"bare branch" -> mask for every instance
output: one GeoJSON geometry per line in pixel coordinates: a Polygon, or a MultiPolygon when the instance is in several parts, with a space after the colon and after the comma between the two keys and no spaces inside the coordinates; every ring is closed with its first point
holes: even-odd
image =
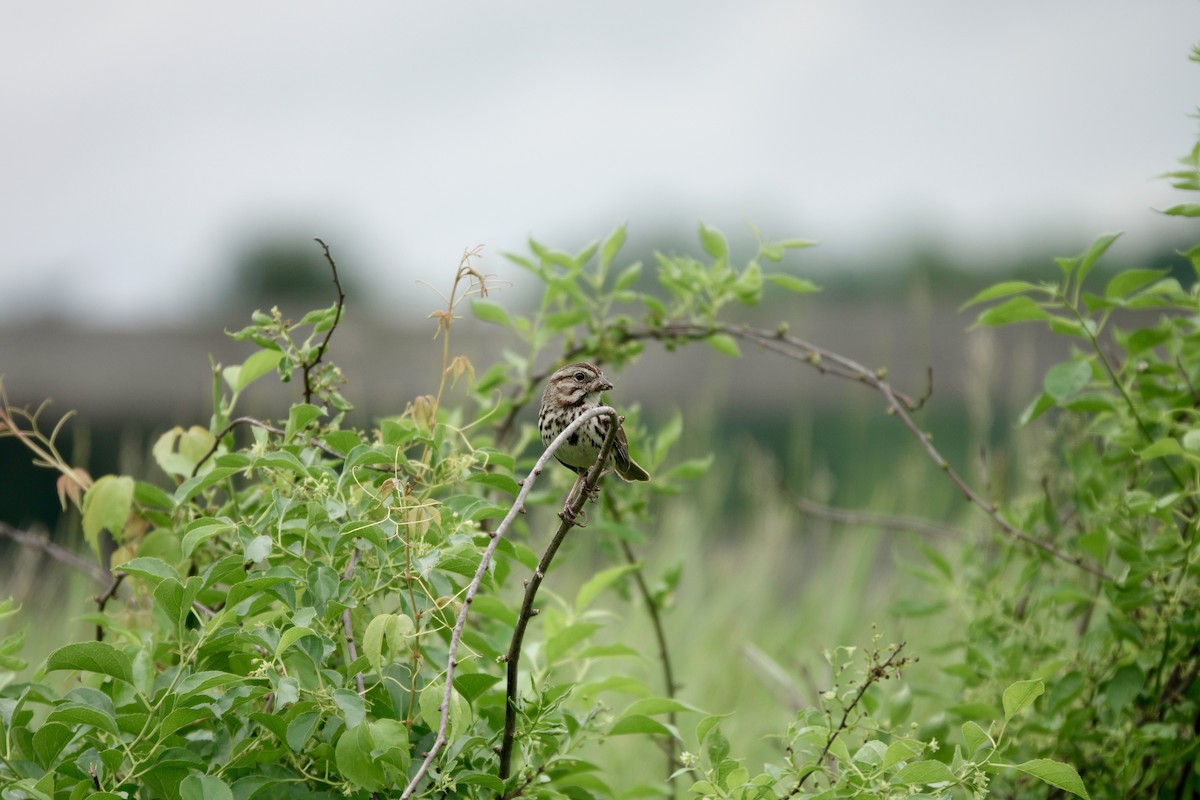
{"type": "Polygon", "coordinates": [[[333,333],[340,321],[345,301],[345,296],[339,278],[336,264],[326,243],[319,238],[313,239],[322,247],[326,260],[330,266],[334,285],[337,291],[337,299],[335,317],[321,344],[318,348],[313,359],[303,364],[304,394],[306,403],[311,403],[314,391],[310,379],[310,372],[321,362],[333,333]]]}
{"type": "Polygon", "coordinates": [[[54,542],[46,536],[15,528],[0,521],[0,538],[7,538],[25,547],[41,550],[53,559],[84,573],[97,582],[106,585],[112,580],[112,576],[96,563],[54,542]]]}
{"type": "MultiPolygon", "coordinates": [[[[657,646],[664,684],[664,696],[674,700],[678,689],[675,677],[661,609],[647,583],[642,564],[636,557],[631,545],[622,538],[619,544],[626,561],[633,569],[632,574],[635,586],[651,623],[657,646]]],[[[677,743],[673,737],[667,737],[664,743],[667,781],[673,784],[676,772],[682,766],[677,755],[677,743]]],[[[616,523],[621,521],[621,512],[610,494],[605,494],[606,507],[616,523]]],[[[672,710],[668,715],[668,722],[673,728],[676,724],[677,714],[672,710]]]]}
{"type": "MultiPolygon", "coordinates": [[[[347,645],[347,659],[350,664],[358,659],[356,643],[353,631],[351,608],[347,607],[343,612],[343,627],[347,645]]],[[[348,565],[342,575],[342,580],[350,580],[354,575],[355,569],[360,558],[361,551],[356,547],[353,551],[348,565]]],[[[365,686],[363,674],[360,669],[356,674],[356,686],[360,696],[365,696],[365,686]]]]}
{"type": "Polygon", "coordinates": [[[892,386],[881,371],[874,371],[846,357],[790,335],[784,330],[770,331],[742,325],[682,323],[672,323],[660,326],[631,328],[623,332],[626,339],[648,339],[672,341],[704,340],[715,333],[722,333],[749,341],[786,357],[809,365],[821,372],[866,384],[882,394],[888,406],[888,412],[896,416],[918,441],[928,456],[958,489],[966,499],[986,513],[999,528],[1012,538],[1041,550],[1051,556],[1107,581],[1116,580],[1101,568],[1069,554],[1017,527],[1004,518],[999,508],[977,492],[953,469],[912,417],[912,413],[921,407],[924,400],[916,401],[892,386]]]}
{"type": "MultiPolygon", "coordinates": [[[[102,616],[108,602],[115,596],[120,586],[126,577],[126,573],[119,571],[113,574],[111,582],[106,590],[102,593],[93,599],[97,604],[97,612],[102,616]]],[[[104,636],[104,628],[99,624],[96,625],[96,641],[102,641],[104,636]]]]}
{"type": "MultiPolygon", "coordinates": [[[[453,681],[457,666],[457,654],[471,605],[493,558],[496,548],[519,513],[524,512],[525,502],[537,478],[553,456],[554,452],[580,427],[591,418],[605,413],[616,419],[616,411],[607,406],[599,406],[582,413],[556,437],[544,451],[524,481],[510,509],[495,531],[488,533],[490,539],[474,576],[467,588],[452,632],[447,655],[445,687],[439,709],[440,718],[437,732],[433,743],[416,772],[400,796],[400,800],[406,800],[411,797],[426,774],[436,756],[445,745],[453,687],[453,681]]],[[[610,425],[612,431],[620,425],[610,425]]]]}
{"type": "Polygon", "coordinates": [[[886,660],[880,663],[878,651],[871,654],[871,665],[858,691],[852,700],[844,708],[839,725],[831,730],[823,749],[810,770],[801,776],[785,797],[790,799],[800,792],[806,780],[815,772],[828,755],[833,743],[841,733],[849,727],[849,717],[861,701],[867,690],[874,684],[889,677],[889,671],[898,675],[900,669],[907,664],[908,658],[897,660],[905,645],[904,641],[894,646],[886,660]]]}
{"type": "MultiPolygon", "coordinates": [[[[505,657],[507,663],[506,714],[500,754],[499,777],[503,780],[509,778],[516,727],[518,682],[520,654],[524,636],[529,620],[538,613],[533,607],[538,590],[555,554],[571,528],[575,526],[583,505],[594,491],[603,472],[622,419],[610,408],[602,406],[612,419],[596,460],[587,472],[581,485],[570,495],[568,504],[560,515],[560,525],[543,554],[533,574],[526,583],[522,605],[516,621],[509,649],[505,657]]],[[[552,447],[565,437],[560,433],[552,447]]]]}
{"type": "Polygon", "coordinates": [[[952,527],[916,517],[896,516],[844,509],[823,505],[804,498],[789,495],[792,503],[803,514],[816,518],[851,526],[870,527],[896,531],[910,531],[918,533],[943,535],[964,536],[963,531],[952,527]]]}

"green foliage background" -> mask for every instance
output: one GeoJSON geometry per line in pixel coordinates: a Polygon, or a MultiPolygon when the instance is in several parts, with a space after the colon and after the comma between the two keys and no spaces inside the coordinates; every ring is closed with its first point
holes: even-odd
{"type": "MultiPolygon", "coordinates": [[[[1105,235],[1034,280],[1007,280],[968,299],[981,328],[1037,323],[1072,343],[1071,356],[1050,368],[1021,418],[1019,480],[985,493],[928,435],[921,400],[891,385],[885,373],[788,333],[731,322],[730,308],[758,305],[766,293],[801,297],[819,288],[779,264],[810,241],[759,239],[753,255],[738,262],[720,231],[700,225],[698,254],[657,254],[654,265],[622,260],[623,227],[574,254],[531,242],[529,255],[510,255],[543,290],[536,309],[520,314],[499,303],[468,252],[435,319],[443,358],[439,384],[369,431],[344,424],[352,401],[325,349],[347,307],[328,251],[338,302],[293,321],[260,311],[234,336],[253,349],[241,364],[214,368],[212,419],[164,433],[150,453],[165,481],[80,473],[56,448],[56,434],[37,413],[4,405],[3,427],[59,475],[62,500],[79,505],[82,533],[98,559],[111,535],[114,581],[85,620],[96,630],[27,666],[22,628],[0,642],[0,797],[28,798],[519,797],[1045,797],[1195,797],[1200,713],[1200,620],[1195,569],[1200,508],[1200,290],[1161,269],[1094,272],[1118,237],[1105,235]],[[695,452],[682,416],[645,424],[635,406],[619,403],[636,457],[655,477],[647,486],[605,480],[581,530],[556,519],[568,475],[532,469],[543,452],[529,417],[549,369],[568,360],[593,360],[616,375],[648,347],[708,347],[722,356],[778,359],[779,369],[817,370],[875,398],[912,445],[895,463],[893,491],[930,519],[852,517],[852,532],[789,540],[783,499],[797,492],[768,458],[733,472],[714,455],[695,452]],[[467,307],[511,342],[502,361],[476,365],[454,351],[452,326],[467,307]],[[730,659],[745,659],[778,700],[764,741],[730,676],[730,659]],[[238,416],[245,389],[271,376],[294,385],[298,400],[274,421],[238,416]],[[750,487],[736,538],[712,532],[715,498],[731,483],[750,487]],[[934,509],[930,486],[967,498],[960,511],[934,509]],[[569,536],[547,575],[545,545],[554,528],[569,536]],[[881,528],[911,530],[885,549],[881,528]],[[512,635],[529,623],[523,647],[512,635]],[[738,636],[751,619],[755,638],[738,636]]],[[[1168,178],[1183,192],[1200,191],[1200,143],[1168,178]]],[[[1200,217],[1200,204],[1181,202],[1166,215],[1200,217]]],[[[1200,247],[1184,253],[1198,268],[1200,247]]]]}

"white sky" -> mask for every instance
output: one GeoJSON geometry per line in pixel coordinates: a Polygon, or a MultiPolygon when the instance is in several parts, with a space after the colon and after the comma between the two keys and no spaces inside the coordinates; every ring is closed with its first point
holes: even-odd
{"type": "Polygon", "coordinates": [[[490,1],[325,3],[261,0],[250,3],[40,2],[9,5],[0,35],[0,321],[53,311],[90,323],[132,324],[184,319],[213,304],[243,237],[271,226],[330,240],[344,269],[368,270],[363,282],[390,302],[416,292],[414,278],[444,279],[465,247],[485,243],[488,270],[506,272],[499,251],[522,250],[527,235],[572,250],[628,219],[631,232],[692,231],[699,219],[731,230],[756,221],[770,236],[819,238],[828,252],[852,259],[929,233],[980,252],[1017,249],[1028,239],[1063,230],[1078,234],[1079,249],[1099,233],[1123,228],[1148,240],[1187,224],[1148,212],[1183,200],[1156,178],[1192,146],[1197,122],[1188,116],[1200,102],[1200,68],[1186,59],[1200,32],[1197,0],[1050,0],[1010,3],[922,0],[500,2],[490,1]]]}

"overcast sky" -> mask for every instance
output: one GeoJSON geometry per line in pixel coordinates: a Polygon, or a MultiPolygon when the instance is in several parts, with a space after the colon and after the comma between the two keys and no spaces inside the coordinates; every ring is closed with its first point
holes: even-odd
{"type": "Polygon", "coordinates": [[[632,235],[693,230],[699,219],[731,229],[756,221],[769,235],[819,238],[829,253],[861,257],[914,235],[985,250],[1018,249],[1029,239],[1063,231],[1079,234],[1079,250],[1096,234],[1124,228],[1144,243],[1187,223],[1157,220],[1149,210],[1182,200],[1156,178],[1194,142],[1200,71],[1186,56],[1200,36],[1200,4],[1194,0],[1050,0],[1010,3],[927,0],[498,2],[494,1],[325,3],[257,0],[253,3],[39,2],[9,5],[0,35],[0,321],[46,310],[102,325],[181,320],[212,304],[240,246],[260,229],[327,238],[378,296],[394,303],[421,291],[414,279],[446,280],[463,249],[483,242],[489,270],[506,272],[499,251],[522,249],[526,235],[571,250],[628,219],[632,235]]]}

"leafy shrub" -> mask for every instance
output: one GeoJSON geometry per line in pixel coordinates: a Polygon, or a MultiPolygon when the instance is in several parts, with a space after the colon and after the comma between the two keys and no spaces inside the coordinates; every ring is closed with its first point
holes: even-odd
{"type": "MultiPolygon", "coordinates": [[[[1096,797],[1195,797],[1200,718],[1200,601],[1196,573],[1200,480],[1200,291],[1152,269],[1119,271],[1100,290],[1088,279],[1117,237],[1104,236],[1076,258],[1060,259],[1054,281],[1001,283],[976,295],[979,326],[1040,323],[1076,344],[1070,359],[1051,368],[1022,422],[1054,417],[1036,492],[992,500],[960,477],[915,420],[921,406],[875,370],[791,334],[724,322],[730,303],[756,304],[769,286],[804,294],[817,288],[802,278],[765,268],[808,241],[761,242],[749,262],[735,266],[721,233],[701,225],[703,257],[658,255],[656,290],[645,289],[642,264],[617,265],[624,229],[572,255],[531,242],[531,257],[511,257],[542,285],[540,303],[524,316],[495,303],[472,252],[465,254],[436,323],[444,348],[439,386],[369,432],[347,427],[339,372],[325,352],[345,309],[335,263],[326,248],[338,302],[293,322],[262,312],[234,336],[258,348],[241,364],[215,371],[211,424],[164,433],[152,451],[170,486],[110,474],[94,480],[64,460],[36,414],[5,406],[0,424],[60,474],[60,495],[81,507],[83,532],[98,557],[105,534],[115,539],[113,582],[97,602],[97,640],[70,643],[53,652],[29,679],[0,688],[0,795],[4,798],[266,798],[339,796],[596,797],[670,794],[681,788],[708,797],[1028,797],[1069,794],[1096,797]],[[653,492],[684,492],[710,460],[671,462],[682,420],[648,431],[632,412],[625,422],[636,457],[655,477],[649,485],[606,486],[588,521],[626,560],[597,571],[568,602],[537,606],[537,591],[600,470],[595,467],[541,555],[526,544],[559,495],[534,485],[550,457],[521,415],[535,402],[549,363],[588,358],[616,372],[655,340],[670,349],[698,341],[734,356],[745,345],[868,386],[988,522],[945,549],[926,548],[922,576],[946,639],[932,666],[941,676],[925,719],[914,723],[911,690],[883,691],[913,663],[904,645],[875,634],[869,647],[829,649],[830,686],[781,733],[781,759],[752,772],[721,731],[721,719],[680,701],[664,635],[675,573],[652,581],[633,550],[653,524],[653,492]],[[658,630],[663,689],[657,691],[613,664],[638,652],[597,638],[611,618],[597,602],[613,586],[632,590],[658,630]],[[665,744],[662,783],[624,788],[586,757],[595,744],[624,735],[665,744]],[[453,324],[464,300],[479,318],[505,328],[520,348],[482,371],[450,349],[453,324]],[[243,390],[273,372],[303,394],[282,419],[267,421],[235,414],[243,390]],[[469,395],[449,401],[459,380],[470,383],[469,395]]],[[[1199,144],[1172,179],[1182,190],[1200,191],[1199,144]]],[[[21,670],[21,633],[0,641],[0,668],[21,670]]],[[[1196,218],[1200,204],[1181,204],[1165,213],[1196,218]]],[[[1200,269],[1200,247],[1187,254],[1200,269]]]]}

